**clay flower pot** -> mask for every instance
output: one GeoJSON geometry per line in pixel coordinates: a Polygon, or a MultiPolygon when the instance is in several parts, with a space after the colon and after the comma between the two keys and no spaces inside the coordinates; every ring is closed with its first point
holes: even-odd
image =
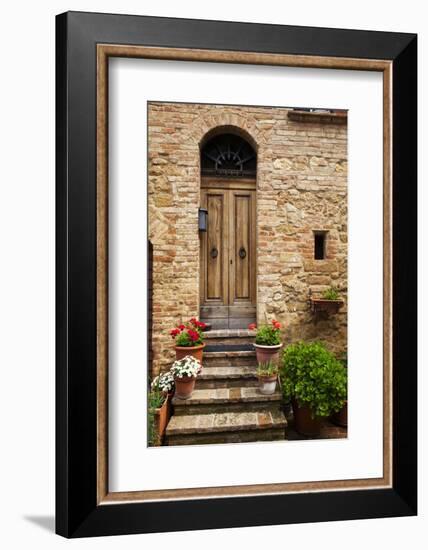
{"type": "Polygon", "coordinates": [[[341,410],[331,416],[331,421],[335,424],[342,427],[347,427],[347,419],[348,411],[347,402],[346,400],[341,410]]]}
{"type": "Polygon", "coordinates": [[[264,376],[258,375],[259,389],[260,392],[264,395],[271,395],[275,393],[277,380],[277,374],[270,376],[264,376]]]}
{"type": "Polygon", "coordinates": [[[306,406],[299,406],[296,400],[293,398],[292,403],[293,411],[295,428],[297,432],[303,435],[314,437],[319,435],[321,430],[321,419],[318,417],[312,418],[312,413],[310,408],[306,406]]]}
{"type": "Polygon", "coordinates": [[[279,352],[283,344],[281,344],[274,346],[266,346],[254,343],[253,345],[256,350],[257,362],[260,364],[271,362],[277,363],[279,356],[279,352]]]}
{"type": "Polygon", "coordinates": [[[313,313],[321,312],[325,312],[329,314],[336,314],[339,310],[344,304],[343,300],[340,299],[336,300],[331,300],[320,298],[311,299],[311,306],[313,313]]]}
{"type": "Polygon", "coordinates": [[[203,350],[205,346],[205,343],[201,344],[202,345],[191,347],[185,347],[175,346],[176,360],[180,360],[187,356],[192,356],[196,359],[202,364],[203,350]]]}
{"type": "Polygon", "coordinates": [[[178,378],[180,377],[174,377],[175,385],[175,398],[182,399],[184,400],[190,398],[192,394],[195,387],[196,377],[186,377],[178,378]]]}

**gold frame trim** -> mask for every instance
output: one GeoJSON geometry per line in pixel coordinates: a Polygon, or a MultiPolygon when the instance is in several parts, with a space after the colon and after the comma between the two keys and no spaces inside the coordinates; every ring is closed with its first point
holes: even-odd
{"type": "Polygon", "coordinates": [[[392,488],[392,237],[392,61],[329,57],[175,48],[98,44],[97,49],[97,505],[107,505],[112,503],[207,498],[216,498],[286,493],[385,488],[392,488]],[[374,71],[383,73],[383,271],[383,407],[384,411],[383,426],[383,468],[384,474],[382,478],[234,486],[121,492],[109,492],[108,486],[108,271],[108,57],[125,57],[172,60],[230,63],[374,71]]]}

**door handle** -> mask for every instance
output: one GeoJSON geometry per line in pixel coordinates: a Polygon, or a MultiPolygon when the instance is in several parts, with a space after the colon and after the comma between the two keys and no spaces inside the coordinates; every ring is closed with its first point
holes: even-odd
{"type": "Polygon", "coordinates": [[[210,255],[214,260],[218,255],[218,251],[217,248],[213,247],[211,250],[210,255]]]}
{"type": "Polygon", "coordinates": [[[246,251],[244,247],[241,247],[239,251],[239,255],[241,259],[245,259],[246,255],[247,255],[246,251]]]}

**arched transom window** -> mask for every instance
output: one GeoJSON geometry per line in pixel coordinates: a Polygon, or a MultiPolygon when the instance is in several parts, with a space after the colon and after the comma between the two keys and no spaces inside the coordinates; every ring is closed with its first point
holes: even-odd
{"type": "Polygon", "coordinates": [[[257,156],[255,151],[249,143],[241,137],[237,135],[229,133],[225,133],[216,136],[208,140],[201,150],[201,171],[202,175],[209,176],[250,177],[256,177],[256,172],[257,156]]]}

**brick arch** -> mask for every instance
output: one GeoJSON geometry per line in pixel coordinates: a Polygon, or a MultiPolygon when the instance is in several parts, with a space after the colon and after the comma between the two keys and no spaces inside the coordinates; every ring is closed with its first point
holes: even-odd
{"type": "Polygon", "coordinates": [[[251,144],[255,149],[258,152],[261,145],[266,144],[266,138],[263,132],[257,126],[256,119],[249,115],[230,113],[224,112],[205,117],[199,116],[192,124],[190,135],[194,142],[200,146],[208,136],[210,137],[215,134],[218,130],[231,130],[239,134],[251,144]]]}

